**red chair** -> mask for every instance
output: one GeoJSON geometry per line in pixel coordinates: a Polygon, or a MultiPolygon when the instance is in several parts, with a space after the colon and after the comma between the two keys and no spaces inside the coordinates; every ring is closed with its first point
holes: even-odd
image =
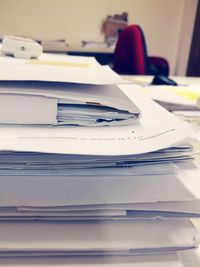
{"type": "Polygon", "coordinates": [[[168,76],[169,72],[169,65],[166,59],[159,57],[148,57],[145,39],[143,32],[140,26],[136,25],[130,25],[125,28],[120,34],[116,46],[114,53],[113,62],[113,68],[117,73],[122,74],[151,75],[155,75],[159,74],[168,76]]]}

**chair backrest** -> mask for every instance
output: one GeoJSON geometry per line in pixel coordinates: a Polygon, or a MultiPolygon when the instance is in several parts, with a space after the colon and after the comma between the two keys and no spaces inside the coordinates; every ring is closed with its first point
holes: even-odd
{"type": "Polygon", "coordinates": [[[148,74],[148,61],[146,44],[143,32],[139,25],[129,25],[123,30],[119,36],[114,53],[113,64],[113,69],[120,74],[136,74],[143,75],[148,74]]]}

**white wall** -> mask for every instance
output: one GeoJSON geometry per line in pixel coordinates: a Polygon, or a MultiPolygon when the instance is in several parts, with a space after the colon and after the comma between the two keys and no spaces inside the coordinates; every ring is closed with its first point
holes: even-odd
{"type": "MultiPolygon", "coordinates": [[[[188,32],[192,31],[194,17],[197,0],[0,0],[0,35],[10,34],[23,35],[39,39],[47,40],[52,39],[66,38],[71,48],[75,49],[80,47],[81,40],[89,40],[102,41],[103,37],[100,33],[100,26],[103,18],[110,14],[121,13],[125,11],[129,13],[129,23],[139,24],[143,28],[146,38],[149,55],[156,55],[166,57],[170,64],[171,74],[184,74],[184,68],[180,69],[181,60],[181,56],[179,55],[180,41],[187,44],[182,46],[182,54],[188,53],[190,43],[191,35],[186,36],[181,40],[181,34],[184,34],[182,27],[186,18],[190,17],[188,28],[188,32]],[[192,7],[189,13],[185,12],[186,2],[192,7]]],[[[182,63],[186,65],[187,61],[182,63]]]]}

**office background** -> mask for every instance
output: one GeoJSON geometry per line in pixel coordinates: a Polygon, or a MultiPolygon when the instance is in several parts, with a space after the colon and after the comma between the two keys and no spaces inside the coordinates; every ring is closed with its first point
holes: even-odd
{"type": "Polygon", "coordinates": [[[43,40],[62,39],[66,39],[71,49],[79,51],[82,40],[103,41],[103,35],[100,34],[100,28],[103,20],[107,15],[120,14],[123,12],[128,12],[129,18],[129,24],[139,24],[143,29],[147,42],[148,54],[165,57],[170,62],[170,75],[185,75],[192,35],[195,16],[198,0],[103,0],[10,0],[0,0],[0,35],[11,34],[21,35],[43,40]]]}

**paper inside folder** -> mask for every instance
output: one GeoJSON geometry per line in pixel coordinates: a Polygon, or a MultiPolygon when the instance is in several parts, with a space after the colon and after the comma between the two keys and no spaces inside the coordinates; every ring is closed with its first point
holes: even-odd
{"type": "Polygon", "coordinates": [[[95,126],[113,126],[128,125],[133,123],[140,118],[141,113],[138,107],[122,92],[118,86],[114,85],[109,86],[76,84],[45,82],[35,82],[27,81],[16,82],[0,82],[0,103],[1,107],[0,114],[0,123],[5,124],[28,124],[61,125],[95,126]]]}

